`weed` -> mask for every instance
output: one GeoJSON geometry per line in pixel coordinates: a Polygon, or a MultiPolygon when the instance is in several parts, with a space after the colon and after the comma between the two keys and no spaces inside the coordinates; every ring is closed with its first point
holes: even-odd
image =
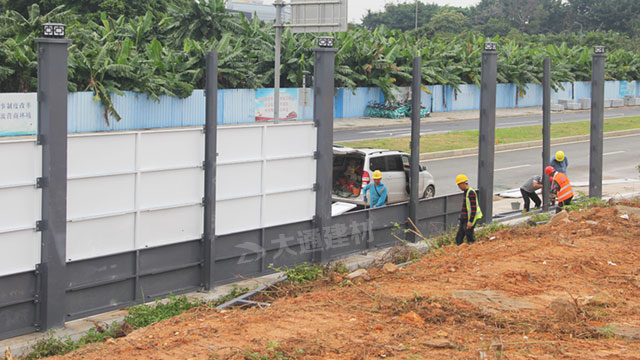
{"type": "Polygon", "coordinates": [[[305,354],[303,349],[296,349],[292,354],[282,349],[278,342],[274,341],[270,341],[267,345],[264,352],[255,352],[245,351],[241,354],[244,356],[244,359],[251,360],[288,360],[297,359],[305,354]]]}
{"type": "Polygon", "coordinates": [[[501,230],[508,228],[508,226],[498,222],[495,221],[487,225],[482,226],[481,228],[477,229],[475,234],[477,239],[482,239],[487,238],[493,234],[501,230]]]}
{"type": "Polygon", "coordinates": [[[615,335],[614,330],[616,329],[615,325],[611,325],[611,324],[598,329],[598,333],[603,337],[607,339],[611,339],[615,338],[615,335]]]}
{"type": "Polygon", "coordinates": [[[543,213],[536,213],[531,216],[530,216],[529,220],[533,222],[538,222],[549,221],[551,218],[551,214],[546,212],[541,212],[543,213]]]}
{"type": "Polygon", "coordinates": [[[51,330],[50,337],[41,340],[34,344],[31,352],[24,357],[25,360],[39,359],[51,356],[66,354],[79,348],[79,344],[68,337],[60,338],[54,338],[54,331],[51,330]]]}
{"type": "Polygon", "coordinates": [[[168,302],[164,303],[158,302],[153,306],[145,304],[131,307],[128,314],[122,324],[113,323],[106,328],[98,324],[84,335],[79,340],[75,341],[68,337],[54,337],[54,332],[51,332],[51,336],[37,342],[32,348],[31,352],[24,357],[24,359],[31,360],[57,355],[62,355],[78,349],[85,345],[93,343],[103,342],[111,338],[115,338],[125,336],[131,329],[143,327],[179,314],[188,309],[203,304],[199,301],[189,302],[185,296],[178,297],[170,296],[168,302]]]}
{"type": "Polygon", "coordinates": [[[577,211],[594,207],[605,207],[610,205],[607,202],[607,201],[595,198],[587,197],[585,193],[578,191],[574,196],[571,204],[564,206],[564,209],[568,211],[577,211]]]}
{"type": "Polygon", "coordinates": [[[186,296],[177,296],[170,295],[167,302],[158,301],[153,305],[142,304],[129,308],[128,313],[124,320],[127,323],[134,329],[145,327],[180,314],[189,309],[203,305],[204,304],[201,300],[189,301],[186,296]]]}
{"type": "Polygon", "coordinates": [[[227,294],[219,298],[214,301],[207,304],[210,307],[216,307],[236,298],[249,292],[249,288],[241,288],[234,284],[231,291],[227,294]]]}
{"type": "Polygon", "coordinates": [[[337,262],[328,268],[329,272],[334,272],[340,274],[345,274],[349,272],[349,270],[345,264],[343,263],[337,262]]]}
{"type": "Polygon", "coordinates": [[[308,264],[306,261],[302,264],[294,265],[294,268],[284,267],[275,268],[272,263],[268,267],[278,272],[281,272],[287,276],[287,281],[299,284],[303,284],[320,279],[324,277],[324,269],[322,265],[314,264],[308,264]]]}

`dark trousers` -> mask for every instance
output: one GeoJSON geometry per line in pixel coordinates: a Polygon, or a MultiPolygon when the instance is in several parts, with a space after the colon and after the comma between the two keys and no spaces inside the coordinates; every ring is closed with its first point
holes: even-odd
{"type": "Polygon", "coordinates": [[[467,225],[468,221],[467,219],[461,219],[459,224],[459,228],[456,237],[456,244],[460,246],[463,242],[465,237],[467,238],[467,243],[471,243],[475,242],[474,233],[475,225],[470,228],[472,229],[467,229],[467,225]]]}
{"type": "Polygon", "coordinates": [[[541,202],[541,200],[535,192],[529,192],[521,188],[520,190],[524,201],[524,210],[528,212],[530,209],[530,200],[532,200],[535,204],[535,208],[540,208],[541,202]]]}
{"type": "Polygon", "coordinates": [[[570,205],[573,198],[573,196],[561,202],[558,202],[558,206],[556,208],[556,213],[558,213],[564,209],[562,208],[566,205],[570,205]]]}

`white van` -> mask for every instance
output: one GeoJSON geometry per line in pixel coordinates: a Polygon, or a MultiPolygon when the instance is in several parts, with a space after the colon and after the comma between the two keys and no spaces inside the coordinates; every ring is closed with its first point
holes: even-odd
{"type": "MultiPolygon", "coordinates": [[[[391,204],[408,201],[410,189],[409,183],[410,155],[404,152],[380,149],[357,149],[334,145],[333,150],[333,185],[332,198],[334,202],[338,201],[365,206],[362,190],[370,182],[373,171],[380,170],[383,175],[382,183],[388,188],[387,204],[391,204]]],[[[419,198],[430,198],[435,196],[435,184],[432,176],[427,170],[426,166],[420,165],[419,198]]]]}

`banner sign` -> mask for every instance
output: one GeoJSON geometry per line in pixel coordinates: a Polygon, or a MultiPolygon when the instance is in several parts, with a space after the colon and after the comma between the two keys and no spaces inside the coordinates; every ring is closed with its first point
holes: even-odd
{"type": "MultiPolygon", "coordinates": [[[[274,117],[274,89],[257,89],[255,95],[255,121],[272,121],[274,117]]],[[[298,89],[292,88],[280,88],[280,99],[279,116],[280,120],[296,120],[298,117],[298,89]]]]}
{"type": "Polygon", "coordinates": [[[624,98],[624,96],[635,96],[635,82],[620,81],[619,94],[620,98],[624,98]]]}
{"type": "Polygon", "coordinates": [[[38,107],[37,100],[37,93],[0,93],[0,136],[10,136],[35,135],[37,130],[38,107]]]}

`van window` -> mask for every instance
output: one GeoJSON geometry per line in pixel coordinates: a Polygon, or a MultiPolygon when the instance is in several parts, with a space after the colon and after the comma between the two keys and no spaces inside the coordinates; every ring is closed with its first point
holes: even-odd
{"type": "Polygon", "coordinates": [[[370,158],[370,162],[369,166],[371,171],[375,171],[378,170],[382,172],[388,171],[385,162],[385,157],[381,156],[380,157],[376,157],[370,158]]]}
{"type": "Polygon", "coordinates": [[[403,161],[401,155],[388,155],[390,156],[385,156],[387,165],[387,171],[404,171],[403,161]]]}

